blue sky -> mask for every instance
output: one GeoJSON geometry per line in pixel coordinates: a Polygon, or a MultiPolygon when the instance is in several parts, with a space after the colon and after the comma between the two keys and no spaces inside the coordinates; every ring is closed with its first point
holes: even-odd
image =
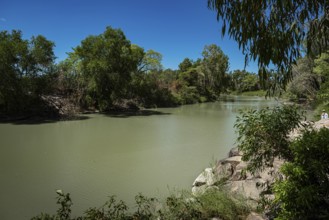
{"type": "MultiPolygon", "coordinates": [[[[207,0],[91,0],[22,0],[1,0],[0,7],[0,31],[18,29],[23,32],[23,37],[27,39],[34,35],[40,34],[57,44],[54,50],[58,61],[66,58],[68,53],[89,35],[97,35],[103,32],[107,26],[122,29],[128,39],[134,44],[141,46],[146,50],[151,49],[161,53],[163,57],[162,63],[165,68],[177,69],[180,62],[186,57],[195,60],[202,57],[201,53],[205,45],[214,44],[220,46],[224,53],[229,56],[230,70],[244,69],[244,57],[236,42],[226,37],[222,38],[220,24],[216,19],[216,13],[207,8],[207,0]]],[[[252,72],[257,72],[257,66],[254,62],[245,68],[252,72]]]]}

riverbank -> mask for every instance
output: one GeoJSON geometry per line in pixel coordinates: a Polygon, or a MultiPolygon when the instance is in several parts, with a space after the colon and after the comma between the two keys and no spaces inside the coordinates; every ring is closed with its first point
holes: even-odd
{"type": "MultiPolygon", "coordinates": [[[[273,163],[273,167],[264,170],[253,175],[248,172],[244,172],[249,162],[242,161],[243,154],[235,147],[230,150],[227,157],[216,162],[215,166],[206,168],[203,172],[199,174],[192,184],[192,194],[198,196],[210,190],[226,190],[231,193],[238,194],[245,198],[251,206],[255,209],[260,201],[264,198],[270,200],[274,200],[274,194],[264,192],[261,186],[265,184],[272,184],[277,179],[283,178],[279,171],[284,162],[284,161],[276,158],[273,163]]],[[[323,128],[329,128],[329,119],[322,119],[315,122],[304,122],[310,124],[316,130],[323,128]]],[[[290,138],[296,138],[301,134],[297,129],[290,134],[290,138]]],[[[259,219],[266,219],[266,216],[259,216],[259,219]]]]}
{"type": "Polygon", "coordinates": [[[250,91],[242,92],[240,93],[236,91],[229,93],[229,95],[247,96],[252,96],[265,97],[267,93],[267,91],[263,90],[256,90],[254,91],[250,91]]]}

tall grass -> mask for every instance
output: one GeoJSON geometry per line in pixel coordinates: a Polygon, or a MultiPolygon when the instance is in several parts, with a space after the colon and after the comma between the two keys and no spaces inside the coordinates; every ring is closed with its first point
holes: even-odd
{"type": "Polygon", "coordinates": [[[220,188],[215,188],[217,189],[207,190],[204,194],[197,196],[193,196],[190,192],[184,191],[172,193],[173,194],[166,198],[161,202],[155,198],[148,198],[139,193],[135,198],[137,210],[129,212],[127,205],[121,200],[117,201],[115,196],[111,196],[105,204],[99,208],[89,208],[82,216],[76,217],[71,217],[71,210],[72,202],[69,194],[58,193],[57,202],[60,206],[58,209],[56,214],[52,215],[43,213],[37,216],[32,218],[32,220],[71,220],[75,219],[80,220],[92,219],[105,220],[109,219],[114,220],[188,220],[205,220],[211,218],[219,218],[223,220],[234,220],[245,219],[252,209],[250,207],[244,198],[238,195],[229,193],[220,188]]]}

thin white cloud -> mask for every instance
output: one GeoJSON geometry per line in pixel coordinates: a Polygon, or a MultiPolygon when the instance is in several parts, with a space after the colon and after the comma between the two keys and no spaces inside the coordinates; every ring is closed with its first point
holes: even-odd
{"type": "Polygon", "coordinates": [[[0,18],[0,21],[4,22],[8,21],[4,18],[0,18]]]}

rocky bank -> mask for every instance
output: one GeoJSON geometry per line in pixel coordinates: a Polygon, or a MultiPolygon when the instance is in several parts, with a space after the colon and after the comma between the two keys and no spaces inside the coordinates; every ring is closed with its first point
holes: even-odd
{"type": "MultiPolygon", "coordinates": [[[[192,194],[197,195],[211,189],[216,189],[220,185],[231,192],[240,194],[253,204],[256,205],[260,199],[261,187],[257,187],[257,185],[268,182],[271,183],[277,178],[281,178],[277,172],[280,168],[284,161],[276,159],[273,164],[274,166],[263,171],[254,176],[248,173],[243,173],[243,170],[247,167],[247,162],[242,161],[242,154],[236,147],[230,150],[228,157],[217,162],[215,166],[211,168],[207,168],[194,180],[192,187],[192,194]],[[275,173],[277,175],[270,175],[275,173]]],[[[329,119],[322,119],[316,122],[310,122],[314,129],[329,128],[329,119]]],[[[246,219],[265,219],[265,218],[257,214],[253,214],[246,219]]],[[[290,134],[291,139],[299,136],[300,132],[297,130],[290,134]]],[[[275,195],[269,194],[264,196],[272,200],[275,195]]]]}
{"type": "MultiPolygon", "coordinates": [[[[193,183],[192,192],[195,195],[202,193],[210,189],[218,188],[218,185],[224,185],[222,186],[230,191],[238,193],[242,195],[255,204],[259,201],[261,189],[256,185],[268,182],[270,183],[274,181],[275,176],[272,176],[271,173],[276,173],[279,169],[283,162],[282,160],[275,160],[272,168],[267,169],[253,176],[248,173],[243,174],[243,170],[246,168],[247,164],[246,162],[242,161],[242,155],[237,148],[233,148],[229,153],[229,157],[225,159],[218,161],[216,165],[212,168],[207,168],[197,177],[193,183]]],[[[270,197],[273,195],[267,195],[270,197]]]]}

